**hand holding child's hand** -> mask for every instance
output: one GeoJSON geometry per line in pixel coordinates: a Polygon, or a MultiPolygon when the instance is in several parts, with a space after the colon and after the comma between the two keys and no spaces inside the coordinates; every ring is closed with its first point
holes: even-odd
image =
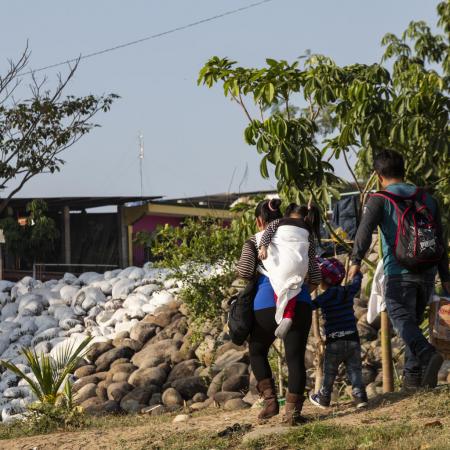
{"type": "Polygon", "coordinates": [[[267,248],[263,246],[260,247],[258,254],[259,259],[264,260],[267,258],[267,248]]]}

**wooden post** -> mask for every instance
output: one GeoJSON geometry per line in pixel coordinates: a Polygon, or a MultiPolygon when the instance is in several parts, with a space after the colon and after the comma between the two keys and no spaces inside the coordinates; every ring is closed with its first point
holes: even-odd
{"type": "Polygon", "coordinates": [[[71,264],[71,241],[70,218],[70,209],[68,206],[64,206],[63,211],[64,233],[64,260],[65,264],[71,264]]]}
{"type": "Polygon", "coordinates": [[[317,345],[317,349],[316,354],[317,362],[315,376],[315,387],[314,392],[318,392],[322,386],[323,376],[323,344],[322,339],[320,333],[320,327],[318,310],[313,310],[312,321],[313,335],[316,341],[317,345]]]}
{"type": "Polygon", "coordinates": [[[381,311],[381,335],[382,357],[383,388],[383,392],[385,393],[394,391],[393,374],[392,351],[391,344],[390,328],[389,319],[388,315],[386,311],[381,311]]]}
{"type": "Polygon", "coordinates": [[[282,397],[284,396],[283,375],[282,372],[282,365],[283,361],[282,357],[283,353],[283,342],[280,338],[279,343],[279,352],[277,352],[278,371],[279,383],[279,396],[282,397]]]}
{"type": "Polygon", "coordinates": [[[119,205],[118,208],[119,233],[119,264],[122,268],[126,268],[128,265],[128,230],[127,226],[125,222],[125,205],[119,205]]]}
{"type": "MultiPolygon", "coordinates": [[[[383,393],[394,392],[393,372],[392,353],[389,318],[387,312],[388,311],[381,311],[381,335],[382,357],[383,388],[383,393]]],[[[378,226],[378,248],[379,258],[383,259],[381,230],[378,226]]],[[[377,186],[378,190],[382,189],[378,181],[377,186]]]]}

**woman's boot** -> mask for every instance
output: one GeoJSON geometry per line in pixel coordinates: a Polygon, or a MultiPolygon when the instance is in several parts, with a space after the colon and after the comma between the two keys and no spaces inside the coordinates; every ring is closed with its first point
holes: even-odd
{"type": "Polygon", "coordinates": [[[286,400],[285,409],[285,413],[283,419],[283,423],[286,425],[293,426],[305,423],[307,420],[301,414],[302,409],[304,401],[304,395],[293,394],[291,393],[287,393],[286,400]]]}
{"type": "Polygon", "coordinates": [[[264,406],[258,416],[258,420],[263,420],[268,419],[278,414],[279,414],[279,405],[277,397],[274,383],[273,379],[264,379],[257,383],[257,388],[264,401],[264,406]]]}

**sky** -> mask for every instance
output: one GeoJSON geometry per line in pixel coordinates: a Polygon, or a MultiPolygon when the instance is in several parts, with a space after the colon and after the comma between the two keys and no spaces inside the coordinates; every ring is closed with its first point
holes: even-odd
{"type": "MultiPolygon", "coordinates": [[[[411,20],[424,20],[431,25],[436,24],[435,0],[274,0],[260,6],[185,30],[82,61],[65,93],[77,95],[117,93],[121,97],[106,114],[100,113],[94,120],[102,126],[84,137],[63,155],[66,163],[57,175],[40,175],[27,184],[18,196],[42,197],[63,196],[136,196],[141,194],[138,151],[138,134],[144,135],[143,195],[160,195],[168,198],[275,188],[275,179],[263,180],[259,172],[259,156],[255,149],[245,144],[243,137],[246,120],[239,107],[225,98],[221,87],[211,89],[197,86],[198,71],[211,56],[229,57],[244,66],[261,67],[267,57],[292,61],[308,49],[331,57],[339,64],[379,62],[382,54],[380,40],[386,32],[401,33],[411,20]]],[[[174,28],[250,4],[253,0],[79,0],[3,1],[0,55],[0,73],[4,73],[7,59],[18,58],[28,39],[31,52],[30,68],[35,69],[174,28]]],[[[45,71],[49,87],[54,85],[58,72],[67,73],[67,67],[45,71]]],[[[338,175],[349,178],[344,165],[337,161],[335,168],[338,175]]],[[[23,80],[22,90],[27,86],[27,80],[23,80]]]]}

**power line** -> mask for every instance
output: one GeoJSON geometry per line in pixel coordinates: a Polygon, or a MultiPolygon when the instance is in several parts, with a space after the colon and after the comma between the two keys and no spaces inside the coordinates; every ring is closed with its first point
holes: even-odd
{"type": "Polygon", "coordinates": [[[275,0],[262,0],[248,5],[206,18],[181,26],[177,27],[132,41],[94,52],[64,61],[53,64],[33,70],[31,70],[21,75],[22,76],[28,75],[57,67],[93,57],[117,50],[144,42],[150,40],[171,34],[222,18],[242,12],[273,1],[275,0]]]}

